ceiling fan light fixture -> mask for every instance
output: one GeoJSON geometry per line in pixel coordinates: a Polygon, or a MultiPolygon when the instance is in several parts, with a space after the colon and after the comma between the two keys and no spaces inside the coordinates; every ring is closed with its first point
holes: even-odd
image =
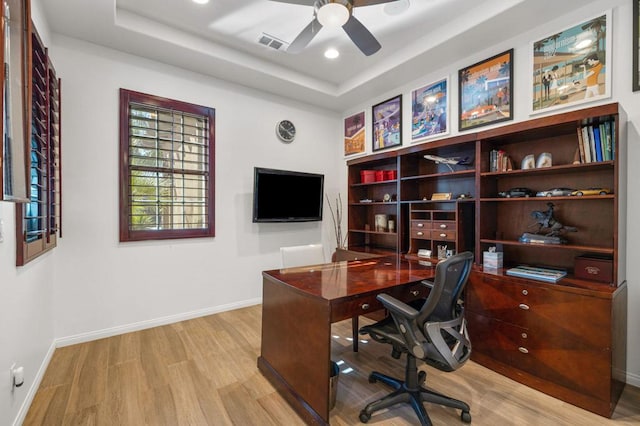
{"type": "Polygon", "coordinates": [[[328,59],[334,59],[338,58],[340,54],[338,50],[334,48],[329,48],[324,52],[324,56],[328,59]]]}
{"type": "Polygon", "coordinates": [[[340,2],[333,2],[322,5],[317,11],[317,19],[323,27],[341,27],[347,22],[350,16],[350,12],[347,6],[340,2]]]}

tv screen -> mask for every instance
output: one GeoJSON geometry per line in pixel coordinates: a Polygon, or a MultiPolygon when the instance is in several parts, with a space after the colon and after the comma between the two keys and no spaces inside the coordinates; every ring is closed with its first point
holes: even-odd
{"type": "Polygon", "coordinates": [[[253,222],[294,222],[317,221],[322,220],[324,175],[300,172],[261,168],[255,167],[254,173],[253,216],[253,222]]]}

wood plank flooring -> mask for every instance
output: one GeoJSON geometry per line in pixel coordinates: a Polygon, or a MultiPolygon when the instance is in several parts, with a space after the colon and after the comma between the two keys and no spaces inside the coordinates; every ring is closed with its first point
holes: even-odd
{"type": "MultiPolygon", "coordinates": [[[[303,425],[302,421],[257,370],[256,361],[260,351],[261,309],[260,305],[63,348],[56,350],[26,418],[24,425],[303,425]]],[[[471,406],[472,424],[477,426],[512,425],[595,425],[640,425],[640,389],[627,386],[612,418],[607,419],[565,403],[517,383],[472,362],[468,362],[462,369],[449,374],[427,367],[420,367],[428,371],[427,386],[467,402],[471,406]]],[[[351,320],[333,325],[332,359],[340,363],[338,401],[331,413],[331,425],[357,425],[359,411],[369,402],[386,394],[388,390],[383,384],[368,384],[368,375],[373,369],[402,378],[404,372],[404,359],[392,360],[387,346],[373,342],[361,343],[359,353],[351,352],[351,320]]],[[[396,406],[371,418],[369,425],[415,425],[417,420],[410,407],[396,406]]],[[[425,407],[435,425],[463,425],[456,410],[429,404],[425,407]]]]}

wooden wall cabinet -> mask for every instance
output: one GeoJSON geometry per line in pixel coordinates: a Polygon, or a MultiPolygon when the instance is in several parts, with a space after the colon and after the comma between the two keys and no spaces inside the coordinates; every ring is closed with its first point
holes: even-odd
{"type": "Polygon", "coordinates": [[[626,283],[617,288],[596,284],[589,288],[573,287],[498,275],[473,273],[467,288],[466,303],[468,327],[473,346],[472,360],[511,378],[548,394],[606,417],[611,416],[625,384],[626,366],[626,322],[627,288],[626,283]]]}
{"type": "Polygon", "coordinates": [[[626,313],[627,309],[626,264],[626,115],[617,102],[530,120],[483,131],[415,145],[395,151],[349,161],[349,249],[370,251],[382,248],[415,257],[419,249],[431,249],[433,258],[437,256],[437,246],[445,244],[457,252],[474,251],[475,264],[467,290],[466,303],[474,360],[513,379],[568,402],[604,416],[610,416],[622,391],[626,373],[626,313]],[[580,162],[579,157],[579,134],[584,126],[598,127],[607,123],[615,143],[609,157],[596,162],[580,162]],[[555,220],[576,230],[563,234],[566,244],[532,244],[519,240],[523,234],[539,231],[532,212],[546,210],[553,203],[555,220]],[[573,273],[576,257],[587,254],[610,257],[613,274],[609,283],[578,279],[573,273]],[[498,193],[522,186],[537,192],[555,188],[610,188],[612,193],[603,195],[502,198],[498,193]],[[505,269],[522,264],[566,269],[568,276],[553,284],[508,276],[505,269]],[[378,211],[397,214],[396,233],[388,240],[364,228],[378,211]],[[397,181],[364,185],[358,181],[361,170],[395,168],[399,173],[397,181]],[[503,253],[504,268],[483,272],[483,253],[493,246],[503,253]],[[552,164],[548,167],[521,169],[522,162],[528,154],[540,159],[542,153],[550,154],[552,164]],[[471,158],[468,166],[449,166],[426,159],[425,156],[471,158]],[[512,167],[495,167],[494,151],[509,155],[512,167]],[[378,203],[383,192],[397,190],[397,201],[390,205],[378,203]],[[433,193],[451,193],[453,200],[431,200],[433,193]],[[365,205],[361,200],[370,198],[375,202],[365,205]],[[456,199],[462,193],[472,198],[456,199]]]}

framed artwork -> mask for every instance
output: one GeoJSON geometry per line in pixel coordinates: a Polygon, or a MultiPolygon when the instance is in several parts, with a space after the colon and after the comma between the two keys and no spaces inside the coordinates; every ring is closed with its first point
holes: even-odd
{"type": "Polygon", "coordinates": [[[632,24],[633,30],[633,85],[632,87],[634,92],[640,90],[640,0],[633,0],[633,20],[632,24]]]}
{"type": "Polygon", "coordinates": [[[402,94],[373,106],[372,109],[372,139],[373,151],[377,151],[388,148],[401,145],[402,143],[402,94]]]}
{"type": "Polygon", "coordinates": [[[365,112],[363,111],[344,119],[344,150],[345,156],[363,153],[365,152],[365,112]]]}
{"type": "Polygon", "coordinates": [[[532,113],[553,110],[609,97],[611,85],[611,62],[610,57],[611,47],[611,10],[607,12],[557,33],[551,34],[532,43],[532,113]]]}
{"type": "Polygon", "coordinates": [[[2,188],[1,201],[29,202],[30,182],[27,177],[30,169],[30,140],[28,136],[31,130],[29,110],[23,107],[31,102],[29,86],[31,80],[29,56],[31,31],[27,2],[20,0],[6,0],[1,12],[3,24],[3,42],[4,48],[0,54],[4,68],[4,80],[2,85],[3,109],[3,138],[0,156],[2,163],[0,167],[0,181],[2,188]]]}
{"type": "Polygon", "coordinates": [[[444,135],[449,132],[448,117],[448,79],[445,79],[413,90],[411,96],[412,107],[411,126],[411,142],[427,138],[444,135]]]}
{"type": "Polygon", "coordinates": [[[460,70],[458,74],[459,86],[459,127],[460,131],[513,119],[512,107],[513,103],[513,49],[504,52],[460,70]]]}

